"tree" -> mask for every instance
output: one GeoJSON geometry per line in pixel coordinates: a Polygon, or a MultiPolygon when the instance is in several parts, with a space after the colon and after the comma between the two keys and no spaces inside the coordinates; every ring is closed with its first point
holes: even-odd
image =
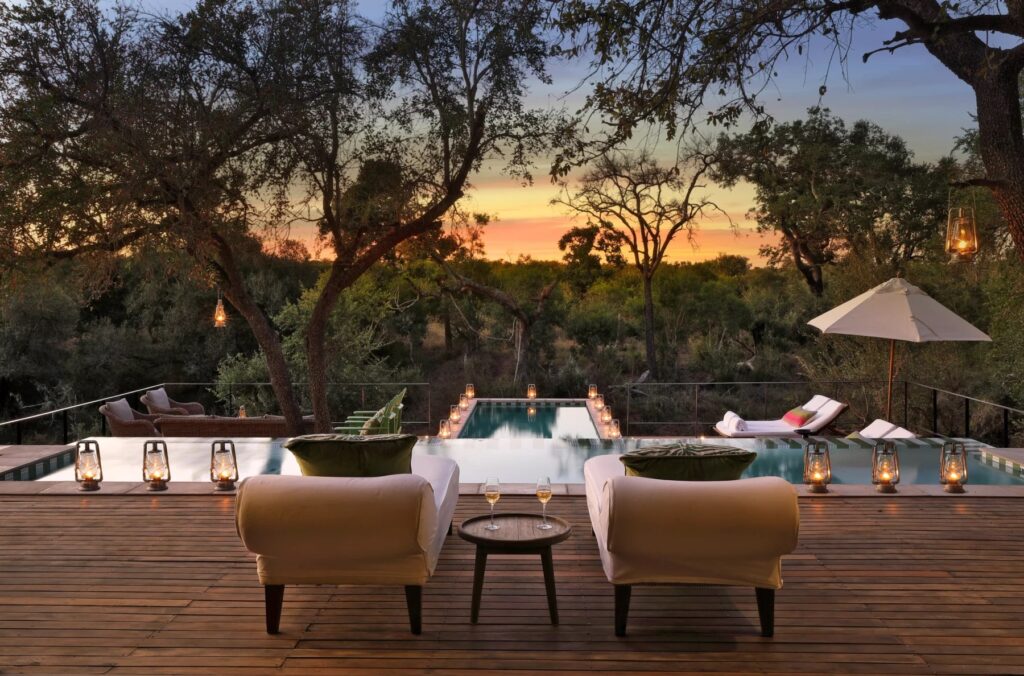
{"type": "Polygon", "coordinates": [[[655,307],[652,289],[654,276],[664,260],[669,248],[678,235],[684,234],[692,241],[697,220],[710,210],[719,210],[716,204],[700,193],[705,186],[701,182],[711,169],[713,160],[710,154],[695,151],[679,165],[665,168],[647,154],[630,155],[622,152],[603,153],[593,168],[584,173],[577,190],[555,200],[588,219],[590,225],[598,228],[607,241],[614,242],[628,251],[634,266],[640,273],[643,287],[645,347],[647,366],[651,378],[658,378],[655,338],[655,307]]]}
{"type": "Polygon", "coordinates": [[[291,434],[301,429],[301,412],[282,344],[282,330],[248,290],[246,251],[237,245],[248,236],[284,233],[300,212],[311,214],[335,257],[305,331],[311,395],[318,430],[328,430],[331,417],[326,395],[327,320],[342,291],[375,264],[392,256],[401,243],[439,227],[484,161],[504,154],[510,172],[528,179],[529,160],[547,130],[546,115],[524,108],[527,77],[546,79],[544,60],[550,54],[539,1],[465,3],[396,1],[374,46],[363,63],[363,35],[347,1],[299,2],[295,0],[211,0],[182,15],[148,22],[124,5],[105,11],[88,0],[36,0],[2,8],[0,67],[0,189],[0,224],[12,245],[4,252],[7,262],[37,255],[64,258],[96,253],[117,254],[153,238],[189,251],[199,269],[206,269],[251,328],[266,359],[269,377],[291,434]]]}
{"type": "Polygon", "coordinates": [[[899,270],[908,261],[923,256],[927,244],[936,243],[945,217],[947,182],[952,167],[917,164],[901,138],[890,135],[871,122],[859,121],[849,128],[826,109],[811,108],[807,119],[773,126],[757,125],[747,134],[719,137],[714,180],[728,187],[743,179],[755,185],[757,205],[752,212],[760,231],[778,234],[781,240],[762,246],[762,252],[773,264],[789,260],[801,274],[813,294],[820,296],[824,289],[823,269],[853,251],[874,259],[874,263],[899,270]]]}
{"type": "Polygon", "coordinates": [[[562,236],[558,243],[559,250],[565,252],[563,259],[566,266],[566,277],[576,292],[582,296],[604,273],[602,266],[602,256],[605,263],[614,267],[620,267],[626,263],[621,253],[621,246],[617,238],[594,224],[582,227],[573,227],[562,236]]]}
{"type": "MultiPolygon", "coordinates": [[[[535,373],[538,365],[537,347],[533,339],[537,326],[550,318],[550,302],[560,280],[557,271],[553,277],[542,272],[551,270],[550,266],[542,266],[542,271],[530,270],[521,281],[525,281],[529,289],[518,293],[500,288],[497,283],[493,286],[476,280],[457,271],[453,266],[439,258],[438,260],[452,281],[448,292],[453,295],[458,291],[468,292],[481,299],[495,303],[513,318],[512,340],[514,348],[515,364],[512,380],[513,387],[517,388],[535,373]]],[[[520,261],[511,267],[520,269],[538,266],[530,261],[520,261]]]]}
{"type": "MultiPolygon", "coordinates": [[[[330,272],[305,331],[311,398],[318,431],[330,431],[325,341],[329,315],[340,294],[373,265],[392,255],[403,242],[439,229],[469,187],[469,179],[486,160],[507,157],[505,169],[528,179],[529,158],[539,149],[548,132],[544,113],[527,109],[524,104],[528,76],[546,80],[545,64],[550,49],[544,32],[544,13],[539,0],[465,2],[461,0],[397,0],[388,14],[378,40],[367,57],[370,92],[376,89],[370,110],[374,124],[367,125],[369,161],[364,163],[355,182],[343,192],[349,158],[342,150],[351,131],[334,120],[344,119],[348,103],[342,98],[322,98],[323,110],[312,110],[313,125],[318,117],[331,121],[309,143],[301,133],[295,151],[302,159],[303,173],[318,194],[321,232],[327,234],[335,255],[330,272]],[[303,153],[304,147],[318,148],[315,154],[303,153]]],[[[322,64],[327,77],[333,79],[333,65],[329,57],[322,64]]]]}
{"type": "Polygon", "coordinates": [[[208,2],[180,16],[143,20],[135,10],[120,4],[106,11],[89,0],[36,0],[0,7],[0,98],[0,185],[0,223],[5,235],[4,261],[11,263],[42,257],[52,259],[120,254],[150,240],[187,250],[198,269],[222,286],[225,296],[248,323],[266,358],[270,380],[291,432],[300,431],[301,416],[277,329],[247,287],[246,269],[251,260],[246,248],[255,220],[254,197],[270,180],[265,152],[296,132],[291,120],[309,102],[295,96],[298,83],[309,77],[309,55],[304,50],[309,14],[266,3],[208,2]]]}
{"type": "Polygon", "coordinates": [[[628,137],[637,124],[649,121],[666,123],[669,134],[694,122],[702,107],[709,104],[708,119],[714,123],[734,124],[745,111],[761,119],[766,114],[758,96],[776,78],[779,62],[801,54],[822,41],[832,50],[829,64],[849,57],[850,35],[872,18],[900,21],[904,27],[877,49],[862,55],[865,60],[877,52],[890,52],[919,44],[974,91],[984,175],[967,179],[965,183],[989,188],[998,202],[1020,257],[1024,260],[1024,132],[1019,83],[1024,65],[1024,4],[1017,1],[994,3],[982,0],[954,4],[940,0],[802,0],[737,2],[733,0],[655,0],[628,4],[617,0],[564,0],[558,23],[575,39],[575,54],[592,50],[599,81],[589,102],[592,109],[611,114],[616,138],[628,137]]]}

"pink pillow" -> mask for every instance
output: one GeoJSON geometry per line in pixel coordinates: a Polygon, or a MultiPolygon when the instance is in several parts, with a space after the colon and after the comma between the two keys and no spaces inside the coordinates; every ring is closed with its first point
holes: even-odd
{"type": "Polygon", "coordinates": [[[797,407],[787,412],[783,417],[782,420],[794,428],[799,428],[803,426],[816,415],[816,412],[807,410],[801,407],[797,407]]]}

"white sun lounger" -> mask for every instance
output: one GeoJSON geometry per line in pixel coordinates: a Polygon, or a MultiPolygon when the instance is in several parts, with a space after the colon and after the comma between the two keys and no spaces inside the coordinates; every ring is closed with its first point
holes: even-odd
{"type": "Polygon", "coordinates": [[[866,439],[903,439],[916,438],[915,434],[908,430],[883,419],[875,419],[872,423],[858,432],[859,436],[866,439]]]}
{"type": "Polygon", "coordinates": [[[822,395],[815,395],[802,407],[808,410],[815,411],[815,415],[800,428],[795,428],[780,418],[776,420],[746,421],[735,417],[736,422],[731,422],[729,413],[715,425],[716,431],[722,436],[735,438],[774,437],[795,437],[819,433],[829,425],[847,408],[846,404],[822,395]]]}

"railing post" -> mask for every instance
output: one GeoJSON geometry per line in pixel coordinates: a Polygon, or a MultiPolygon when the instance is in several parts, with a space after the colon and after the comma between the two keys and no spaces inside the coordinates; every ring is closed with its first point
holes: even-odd
{"type": "Polygon", "coordinates": [[[699,428],[699,384],[694,383],[694,415],[692,423],[694,432],[693,431],[694,436],[699,436],[700,433],[699,428]]]}
{"type": "Polygon", "coordinates": [[[63,444],[66,445],[68,444],[68,413],[66,409],[62,413],[62,432],[63,444]]]}
{"type": "Polygon", "coordinates": [[[966,398],[964,400],[964,438],[970,438],[970,399],[966,398]]]}
{"type": "Polygon", "coordinates": [[[625,427],[624,436],[630,436],[629,432],[630,426],[631,400],[631,393],[632,389],[630,384],[626,383],[626,404],[625,427]]]}
{"type": "Polygon", "coordinates": [[[938,428],[938,391],[932,387],[932,433],[936,435],[940,435],[938,428]]]}
{"type": "Polygon", "coordinates": [[[903,385],[903,410],[903,427],[909,428],[909,384],[907,380],[903,380],[903,385]]]}
{"type": "Polygon", "coordinates": [[[1002,419],[1003,432],[1002,430],[1003,447],[1007,449],[1010,445],[1009,414],[1009,408],[1002,408],[1002,419]]]}

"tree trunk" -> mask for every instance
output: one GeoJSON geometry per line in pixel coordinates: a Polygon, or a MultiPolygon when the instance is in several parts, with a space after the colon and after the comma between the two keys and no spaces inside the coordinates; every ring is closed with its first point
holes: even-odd
{"type": "Polygon", "coordinates": [[[453,331],[451,319],[451,299],[446,299],[444,306],[443,320],[444,338],[444,347],[446,356],[450,356],[453,352],[453,331]]]}
{"type": "Polygon", "coordinates": [[[520,315],[516,320],[516,334],[514,338],[517,349],[518,347],[516,370],[513,382],[513,387],[521,391],[520,396],[525,396],[525,385],[533,372],[531,337],[532,322],[526,321],[520,315]]]}
{"type": "Polygon", "coordinates": [[[1018,75],[1015,69],[1004,67],[987,72],[974,83],[978,120],[980,151],[988,179],[993,181],[991,188],[1011,235],[1019,258],[1024,259],[1024,133],[1022,129],[1020,94],[1018,75]]]}
{"type": "Polygon", "coordinates": [[[212,238],[219,254],[218,262],[225,285],[225,296],[247,322],[264,355],[272,388],[286,422],[286,428],[289,435],[299,435],[303,433],[301,412],[292,384],[291,375],[284,355],[279,336],[266,314],[251,297],[246,289],[240,270],[235,260],[233,251],[227,240],[215,233],[212,238]]]}
{"type": "Polygon", "coordinates": [[[794,265],[804,278],[809,288],[815,296],[822,296],[824,287],[821,264],[808,260],[805,256],[806,247],[802,246],[797,236],[785,228],[779,228],[789,247],[794,265]]]}
{"type": "Polygon", "coordinates": [[[646,360],[650,380],[658,380],[658,373],[655,339],[655,327],[654,306],[652,288],[652,277],[647,274],[642,274],[644,303],[644,328],[645,338],[646,360]]]}
{"type": "Polygon", "coordinates": [[[314,308],[306,330],[306,343],[309,389],[317,433],[327,433],[333,431],[328,396],[328,373],[326,335],[329,316],[346,284],[344,279],[346,270],[338,259],[332,264],[331,272],[314,308]]]}

